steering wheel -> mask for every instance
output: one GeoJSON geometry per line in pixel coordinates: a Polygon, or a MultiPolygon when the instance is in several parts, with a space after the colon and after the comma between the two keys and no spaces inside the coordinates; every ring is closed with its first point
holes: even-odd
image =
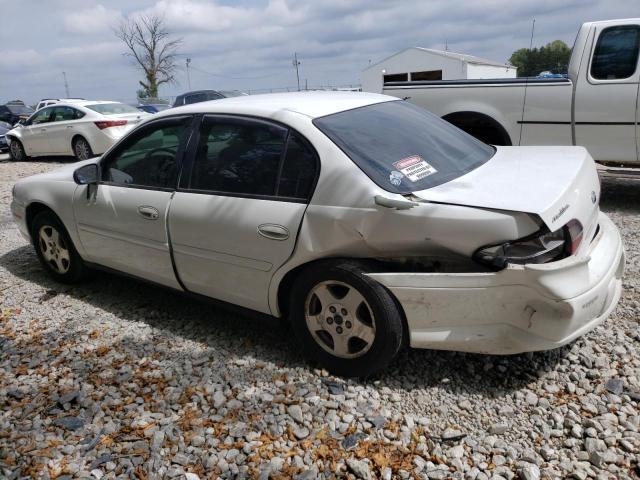
{"type": "Polygon", "coordinates": [[[176,167],[175,163],[177,146],[176,150],[166,147],[161,147],[150,151],[145,155],[144,159],[145,163],[153,157],[160,157],[154,162],[160,163],[159,168],[155,171],[157,172],[156,177],[157,180],[162,180],[167,178],[170,170],[176,167]],[[161,161],[162,157],[167,157],[167,161],[161,161]]]}

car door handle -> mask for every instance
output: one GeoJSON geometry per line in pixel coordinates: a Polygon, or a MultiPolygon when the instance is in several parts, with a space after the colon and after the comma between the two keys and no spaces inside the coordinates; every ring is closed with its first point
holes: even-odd
{"type": "Polygon", "coordinates": [[[70,129],[74,127],[71,125],[66,126],[67,129],[70,129]]]}
{"type": "Polygon", "coordinates": [[[275,224],[262,224],[257,227],[258,233],[262,236],[270,239],[282,241],[288,239],[290,235],[288,229],[283,226],[275,224]]]}
{"type": "Polygon", "coordinates": [[[144,205],[138,207],[138,213],[144,218],[150,220],[156,220],[159,218],[159,214],[158,210],[154,207],[150,206],[144,206],[144,205]]]}
{"type": "Polygon", "coordinates": [[[46,129],[45,128],[41,128],[40,131],[42,132],[46,132],[46,129]]]}

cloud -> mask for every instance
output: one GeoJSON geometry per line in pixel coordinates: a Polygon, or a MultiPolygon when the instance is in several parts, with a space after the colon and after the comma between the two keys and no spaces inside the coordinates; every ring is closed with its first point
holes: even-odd
{"type": "Polygon", "coordinates": [[[93,7],[76,12],[71,12],[64,15],[64,25],[67,32],[80,34],[93,34],[110,31],[122,18],[121,12],[118,10],[105,8],[102,4],[98,4],[93,7]]]}
{"type": "Polygon", "coordinates": [[[30,70],[41,65],[43,62],[43,57],[35,49],[29,49],[27,50],[12,50],[0,51],[0,72],[5,72],[10,73],[15,72],[19,73],[30,70]]]}
{"type": "MultiPolygon", "coordinates": [[[[637,16],[636,4],[627,0],[417,0],[410,1],[368,0],[76,0],[28,1],[3,2],[3,17],[13,19],[1,29],[0,71],[12,73],[2,78],[2,90],[7,96],[34,99],[50,96],[62,69],[66,71],[74,91],[81,96],[133,100],[141,72],[123,54],[124,49],[110,29],[122,18],[153,14],[162,15],[172,35],[184,38],[181,54],[192,59],[191,88],[258,89],[296,85],[296,77],[291,62],[294,51],[301,61],[300,76],[311,84],[357,84],[361,72],[367,65],[410,46],[444,48],[445,41],[450,49],[504,62],[515,49],[528,46],[532,19],[536,19],[534,45],[540,45],[559,38],[571,44],[580,24],[585,21],[637,16]],[[25,35],[23,26],[29,24],[29,34],[25,35]]],[[[177,75],[178,85],[162,86],[162,93],[170,97],[186,90],[186,72],[181,58],[177,75]]]]}

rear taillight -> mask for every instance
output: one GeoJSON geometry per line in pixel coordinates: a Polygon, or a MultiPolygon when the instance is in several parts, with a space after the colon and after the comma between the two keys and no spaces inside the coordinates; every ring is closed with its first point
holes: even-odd
{"type": "Polygon", "coordinates": [[[494,269],[503,269],[509,264],[541,264],[559,260],[575,253],[579,247],[583,237],[583,228],[579,220],[572,220],[561,229],[551,232],[546,229],[524,238],[496,245],[487,246],[477,250],[473,256],[475,260],[494,269]]]}
{"type": "Polygon", "coordinates": [[[566,234],[568,238],[567,243],[567,252],[570,254],[575,254],[579,247],[582,241],[583,237],[583,227],[581,223],[577,220],[573,219],[564,227],[566,234]]]}
{"type": "Polygon", "coordinates": [[[111,127],[119,126],[123,126],[127,124],[127,120],[107,120],[105,121],[98,121],[94,122],[97,127],[102,130],[103,129],[111,127]]]}

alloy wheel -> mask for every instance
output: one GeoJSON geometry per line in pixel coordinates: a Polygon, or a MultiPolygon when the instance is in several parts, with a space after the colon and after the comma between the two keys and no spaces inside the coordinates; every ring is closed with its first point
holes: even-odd
{"type": "Polygon", "coordinates": [[[376,333],[375,320],[370,306],[362,294],[355,288],[345,283],[337,281],[325,281],[318,284],[310,291],[305,303],[305,318],[307,327],[316,343],[329,353],[340,358],[356,358],[365,354],[371,347],[374,341],[376,333]]]}
{"type": "Polygon", "coordinates": [[[63,237],[56,228],[46,225],[40,228],[38,238],[39,247],[44,259],[53,271],[59,274],[65,274],[69,270],[71,263],[69,250],[63,237]]]}
{"type": "Polygon", "coordinates": [[[15,140],[10,143],[10,146],[11,154],[14,160],[19,161],[23,159],[23,151],[21,145],[15,140]]]}
{"type": "Polygon", "coordinates": [[[75,153],[77,158],[81,160],[85,160],[90,158],[91,154],[90,153],[90,149],[89,145],[86,140],[82,139],[78,139],[75,144],[75,153]]]}

